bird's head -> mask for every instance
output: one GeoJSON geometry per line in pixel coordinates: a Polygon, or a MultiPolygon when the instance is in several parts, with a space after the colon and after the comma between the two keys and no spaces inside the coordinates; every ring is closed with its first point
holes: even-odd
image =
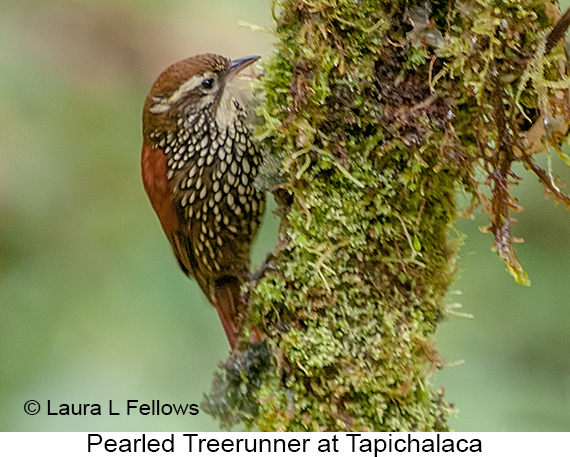
{"type": "Polygon", "coordinates": [[[143,133],[146,142],[153,131],[175,131],[186,120],[196,120],[201,116],[206,116],[207,121],[216,120],[221,127],[230,123],[237,114],[228,85],[237,74],[257,60],[260,56],[250,56],[234,60],[230,60],[222,56],[211,54],[204,54],[185,59],[170,66],[155,81],[146,99],[143,114],[143,133]]]}

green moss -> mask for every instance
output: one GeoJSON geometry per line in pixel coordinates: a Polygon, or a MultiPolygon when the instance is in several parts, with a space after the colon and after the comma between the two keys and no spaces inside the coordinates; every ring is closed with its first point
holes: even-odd
{"type": "MultiPolygon", "coordinates": [[[[443,299],[455,273],[456,247],[447,232],[458,215],[454,194],[461,188],[487,205],[499,255],[513,269],[518,268],[508,227],[512,198],[508,192],[515,135],[523,134],[549,103],[559,75],[560,52],[536,54],[549,23],[542,4],[525,0],[488,0],[457,2],[456,10],[446,10],[455,2],[431,2],[431,11],[425,3],[339,0],[284,0],[275,5],[277,49],[267,60],[260,95],[258,139],[271,164],[279,164],[267,181],[280,183],[273,189],[282,223],[272,268],[250,294],[248,323],[266,335],[267,359],[262,363],[232,363],[220,371],[216,393],[210,397],[210,410],[228,427],[240,421],[263,430],[447,430],[446,419],[454,410],[429,383],[429,377],[443,365],[433,343],[433,331],[445,316],[443,299]],[[490,176],[494,195],[486,200],[474,176],[490,176]],[[508,191],[496,193],[502,185],[508,191]]],[[[251,359],[251,347],[246,342],[233,358],[251,359]]],[[[521,281],[524,273],[514,272],[521,281]]]]}

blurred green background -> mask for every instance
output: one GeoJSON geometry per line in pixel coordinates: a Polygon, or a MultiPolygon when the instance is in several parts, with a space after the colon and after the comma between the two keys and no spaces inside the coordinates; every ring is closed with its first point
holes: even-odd
{"type": "MultiPolygon", "coordinates": [[[[159,0],[64,0],[20,1],[2,0],[0,14],[0,431],[216,431],[218,425],[203,412],[196,416],[47,416],[45,409],[48,398],[54,403],[95,403],[123,405],[129,398],[144,402],[199,403],[209,388],[216,365],[225,358],[229,350],[215,311],[200,294],[197,286],[181,274],[143,191],[139,176],[140,122],[142,104],[150,85],[163,68],[175,61],[194,54],[211,51],[231,57],[271,52],[271,35],[238,27],[240,20],[271,27],[270,0],[159,0]],[[24,414],[23,405],[29,399],[39,400],[44,410],[34,417],[24,414]]],[[[524,209],[514,233],[526,240],[517,251],[534,284],[529,289],[516,284],[490,249],[492,238],[477,231],[486,223],[484,216],[458,222],[458,231],[465,233],[459,276],[452,289],[462,291],[462,296],[449,295],[449,303],[460,302],[475,319],[453,317],[437,330],[438,345],[446,362],[452,365],[436,375],[433,383],[444,386],[447,399],[455,403],[461,413],[450,424],[457,431],[570,431],[570,213],[545,198],[534,176],[520,169],[525,182],[516,190],[524,209]]],[[[277,223],[269,214],[255,249],[254,264],[259,264],[273,245],[277,223]]],[[[555,157],[554,164],[568,182],[570,174],[555,157]]]]}

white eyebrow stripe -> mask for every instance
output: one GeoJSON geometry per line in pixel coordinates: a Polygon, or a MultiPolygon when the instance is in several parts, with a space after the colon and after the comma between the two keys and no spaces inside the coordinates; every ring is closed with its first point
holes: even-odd
{"type": "Polygon", "coordinates": [[[186,93],[191,91],[198,87],[204,80],[213,77],[213,72],[205,72],[205,73],[193,76],[179,86],[177,90],[172,93],[168,98],[162,97],[158,97],[154,98],[155,104],[150,108],[150,112],[157,114],[167,112],[173,104],[180,100],[186,93]]]}
{"type": "Polygon", "coordinates": [[[168,100],[160,97],[154,97],[153,100],[156,103],[150,107],[149,111],[152,113],[157,114],[166,112],[170,109],[170,105],[168,102],[168,100]]]}

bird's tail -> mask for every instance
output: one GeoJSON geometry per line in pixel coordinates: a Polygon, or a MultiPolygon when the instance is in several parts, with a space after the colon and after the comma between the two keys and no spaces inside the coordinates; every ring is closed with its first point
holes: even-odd
{"type": "Polygon", "coordinates": [[[232,349],[234,348],[240,331],[240,309],[242,305],[240,286],[238,279],[234,277],[226,277],[217,281],[214,287],[213,299],[213,303],[218,312],[221,321],[229,343],[232,349]]]}

